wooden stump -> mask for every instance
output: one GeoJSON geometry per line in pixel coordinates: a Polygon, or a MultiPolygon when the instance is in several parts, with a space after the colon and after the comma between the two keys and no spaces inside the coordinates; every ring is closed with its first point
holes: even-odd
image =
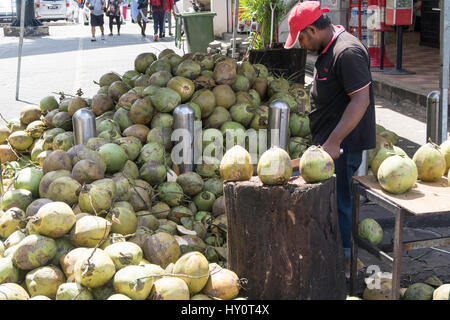
{"type": "Polygon", "coordinates": [[[274,299],[281,300],[304,299],[346,299],[345,263],[344,254],[338,223],[335,186],[335,177],[316,184],[308,184],[300,177],[293,177],[288,184],[281,186],[264,186],[257,176],[248,181],[224,183],[224,192],[228,225],[227,245],[228,267],[240,277],[248,280],[243,293],[250,299],[274,299]]]}

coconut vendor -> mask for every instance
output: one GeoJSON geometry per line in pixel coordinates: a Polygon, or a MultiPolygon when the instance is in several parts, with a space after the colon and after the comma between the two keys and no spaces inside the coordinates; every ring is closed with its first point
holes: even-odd
{"type": "Polygon", "coordinates": [[[341,26],[333,25],[328,17],[324,14],[328,9],[320,9],[320,1],[308,1],[297,4],[291,11],[289,17],[289,35],[285,44],[286,49],[292,48],[298,40],[301,47],[307,49],[309,53],[317,54],[317,60],[315,64],[313,84],[310,95],[311,111],[309,115],[311,132],[314,145],[320,145],[334,159],[337,182],[337,202],[339,217],[339,223],[346,260],[346,276],[349,277],[350,269],[352,204],[351,187],[352,177],[361,164],[363,150],[375,148],[375,117],[374,100],[370,67],[370,58],[367,48],[355,37],[349,33],[341,26]]]}

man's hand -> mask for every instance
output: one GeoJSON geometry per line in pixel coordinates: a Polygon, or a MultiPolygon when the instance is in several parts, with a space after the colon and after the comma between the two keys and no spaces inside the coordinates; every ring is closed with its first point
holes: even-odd
{"type": "Polygon", "coordinates": [[[322,145],[322,148],[331,156],[333,160],[337,160],[340,156],[340,143],[335,142],[329,139],[322,145]]]}

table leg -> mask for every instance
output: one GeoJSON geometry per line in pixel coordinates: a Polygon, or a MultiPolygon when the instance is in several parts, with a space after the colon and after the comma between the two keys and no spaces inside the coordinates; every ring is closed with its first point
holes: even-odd
{"type": "Polygon", "coordinates": [[[352,195],[353,199],[352,204],[352,235],[351,239],[352,243],[351,255],[350,278],[350,294],[355,295],[357,291],[357,263],[358,251],[357,244],[353,235],[357,234],[358,230],[359,212],[360,203],[359,184],[353,181],[352,188],[352,195]]]}
{"type": "Polygon", "coordinates": [[[393,263],[392,280],[392,300],[398,300],[399,298],[400,289],[401,267],[401,260],[403,252],[403,225],[404,215],[403,210],[399,210],[401,211],[396,215],[395,220],[394,240],[393,247],[393,251],[394,259],[393,263]]]}

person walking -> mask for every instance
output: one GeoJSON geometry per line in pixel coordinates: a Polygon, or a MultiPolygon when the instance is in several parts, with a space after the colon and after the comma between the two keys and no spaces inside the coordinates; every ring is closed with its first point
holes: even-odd
{"type": "Polygon", "coordinates": [[[163,31],[162,36],[164,39],[165,35],[165,21],[167,18],[169,32],[169,36],[172,36],[172,22],[171,24],[172,18],[172,14],[174,3],[174,1],[172,0],[163,0],[163,2],[165,14],[163,26],[163,31]]]}
{"type": "Polygon", "coordinates": [[[95,28],[99,26],[101,33],[101,39],[105,41],[104,32],[104,12],[106,7],[105,2],[105,0],[86,0],[86,4],[90,10],[91,30],[92,36],[91,41],[96,41],[95,34],[95,28]]]}
{"type": "Polygon", "coordinates": [[[312,110],[309,115],[311,132],[314,145],[320,145],[334,159],[336,179],[338,218],[345,256],[345,269],[346,277],[350,278],[351,233],[352,225],[352,201],[351,188],[352,178],[362,162],[362,151],[375,148],[375,114],[373,88],[370,67],[370,58],[367,48],[355,37],[349,33],[341,26],[334,26],[325,14],[330,9],[320,9],[320,1],[308,1],[297,4],[290,12],[288,20],[289,28],[289,35],[285,44],[286,49],[292,48],[298,39],[301,47],[318,54],[314,70],[314,78],[310,96],[310,101],[312,110]]]}
{"type": "Polygon", "coordinates": [[[138,4],[137,9],[138,9],[137,22],[141,29],[141,33],[143,37],[145,37],[146,25],[148,21],[147,17],[148,11],[148,0],[138,0],[137,3],[138,4]]]}
{"type": "Polygon", "coordinates": [[[121,14],[120,12],[121,0],[108,0],[108,5],[106,11],[109,18],[109,26],[110,32],[109,36],[113,36],[113,22],[115,19],[117,26],[117,33],[120,37],[120,28],[121,24],[120,20],[121,14]]]}
{"type": "Polygon", "coordinates": [[[163,1],[165,0],[151,0],[151,7],[154,26],[154,42],[158,41],[158,32],[161,39],[163,37],[164,27],[164,21],[165,11],[163,1]]]}

